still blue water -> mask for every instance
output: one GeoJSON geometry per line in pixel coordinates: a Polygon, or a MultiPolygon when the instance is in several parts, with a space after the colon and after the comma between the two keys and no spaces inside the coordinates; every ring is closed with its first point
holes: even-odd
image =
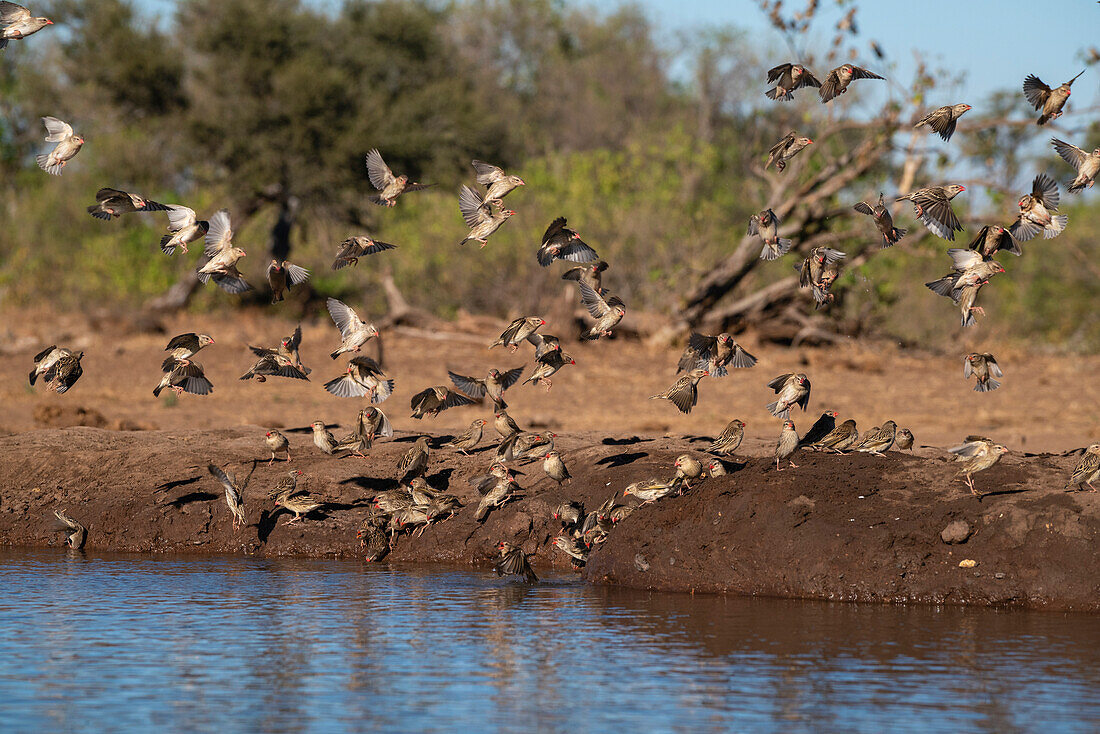
{"type": "Polygon", "coordinates": [[[813,603],[633,592],[593,587],[559,575],[533,588],[480,571],[364,564],[343,561],[250,559],[233,557],[79,556],[44,550],[0,550],[0,730],[7,732],[78,731],[378,731],[720,731],[1097,731],[1100,727],[1100,617],[1016,611],[813,603]]]}

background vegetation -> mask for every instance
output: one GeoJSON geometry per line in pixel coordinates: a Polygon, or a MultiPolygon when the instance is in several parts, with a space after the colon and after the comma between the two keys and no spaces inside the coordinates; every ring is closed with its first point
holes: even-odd
{"type": "MultiPolygon", "coordinates": [[[[634,7],[603,12],[547,0],[470,0],[448,4],[352,0],[322,9],[296,0],[183,0],[175,17],[159,21],[141,15],[125,0],[36,2],[60,29],[8,47],[0,63],[0,310],[46,303],[56,308],[140,308],[194,269],[197,255],[166,257],[156,247],[166,222],[163,215],[141,215],[103,224],[83,212],[101,185],[134,190],[160,201],[184,203],[204,215],[230,207],[250,282],[261,284],[276,221],[290,223],[291,260],[314,270],[313,289],[280,308],[316,310],[318,295],[338,294],[377,314],[386,308],[378,278],[389,271],[410,302],[447,318],[462,310],[503,316],[539,310],[562,292],[556,269],[542,271],[532,257],[546,223],[561,214],[613,265],[605,283],[633,308],[677,317],[688,291],[738,246],[750,215],[772,200],[777,178],[761,170],[768,148],[794,126],[818,140],[784,176],[800,182],[880,128],[887,140],[875,164],[828,198],[821,221],[845,242],[865,248],[876,240],[872,225],[849,209],[860,198],[895,193],[906,161],[917,163],[916,184],[961,180],[970,190],[957,207],[975,223],[1012,221],[1016,199],[1039,170],[1066,181],[1070,170],[1050,152],[1029,159],[1026,141],[1049,136],[1035,128],[1017,89],[979,101],[950,144],[907,130],[919,110],[957,101],[958,79],[926,68],[914,80],[891,80],[883,105],[869,110],[857,89],[826,109],[810,93],[786,106],[764,100],[764,69],[777,61],[736,28],[702,29],[688,37],[669,38],[634,7]],[[507,200],[518,213],[483,249],[455,247],[465,232],[455,197],[460,183],[472,181],[471,158],[496,161],[528,182],[507,200]],[[47,176],[34,165],[33,155],[46,149],[39,117],[49,114],[69,121],[89,142],[61,179],[47,176]],[[372,207],[363,158],[371,147],[379,147],[394,170],[438,187],[403,198],[394,210],[372,207]],[[336,274],[328,266],[342,238],[365,232],[401,247],[336,274]],[[860,124],[845,127],[844,113],[860,124]]],[[[1100,350],[1096,194],[1063,198],[1071,226],[1058,240],[1029,242],[1024,258],[1001,257],[1009,273],[982,292],[990,332],[1068,349],[1100,350]]],[[[899,223],[912,231],[902,244],[851,269],[838,286],[838,304],[816,315],[807,297],[795,306],[837,334],[884,336],[915,344],[946,345],[960,338],[956,312],[921,285],[946,271],[945,243],[925,234],[906,212],[899,223]]],[[[811,61],[823,70],[847,57],[890,74],[891,63],[840,24],[832,48],[811,61]]],[[[791,275],[794,256],[753,270],[728,297],[735,298],[791,275]]],[[[242,302],[210,287],[198,291],[189,309],[238,309],[242,302]]],[[[1100,145],[1100,128],[1065,116],[1077,144],[1100,145]]],[[[762,3],[787,39],[809,31],[762,3]]],[[[762,310],[725,325],[740,330],[771,316],[762,310]]]]}

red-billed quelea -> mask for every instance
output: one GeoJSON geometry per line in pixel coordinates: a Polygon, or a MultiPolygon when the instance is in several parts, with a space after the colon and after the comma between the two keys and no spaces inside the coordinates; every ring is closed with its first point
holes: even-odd
{"type": "Polygon", "coordinates": [[[723,455],[730,455],[739,447],[743,439],[746,424],[742,421],[738,419],[733,419],[726,427],[718,437],[710,444],[706,450],[711,453],[723,455]]]}
{"type": "Polygon", "coordinates": [[[1081,489],[1082,485],[1086,485],[1093,491],[1098,490],[1092,483],[1100,477],[1100,444],[1092,444],[1086,448],[1080,461],[1071,474],[1067,488],[1081,489]]]}
{"type": "Polygon", "coordinates": [[[87,530],[83,525],[66,514],[64,510],[56,510],[54,514],[57,519],[63,525],[58,529],[68,533],[65,543],[70,548],[74,550],[80,550],[85,546],[87,535],[87,530]]]}
{"type": "Polygon", "coordinates": [[[617,295],[606,299],[584,282],[578,282],[582,303],[596,322],[585,332],[580,335],[583,340],[595,340],[612,335],[612,331],[622,320],[626,314],[626,305],[617,295]]]}
{"type": "Polygon", "coordinates": [[[53,142],[57,144],[48,154],[41,154],[36,156],[36,163],[43,170],[52,175],[60,175],[68,161],[78,154],[85,141],[83,137],[75,134],[72,127],[67,123],[50,115],[42,118],[48,134],[45,139],[48,142],[53,142]]]}
{"type": "Polygon", "coordinates": [[[210,259],[196,271],[200,281],[205,283],[212,279],[221,288],[231,294],[243,293],[251,288],[237,268],[237,262],[246,255],[245,251],[232,243],[233,233],[228,210],[222,209],[215,213],[209,221],[209,227],[205,237],[205,255],[210,259]]]}
{"type": "Polygon", "coordinates": [[[800,288],[810,288],[814,298],[819,308],[833,300],[833,295],[830,291],[832,285],[839,276],[840,270],[840,263],[847,257],[845,252],[826,247],[818,247],[811,250],[808,257],[796,267],[799,273],[800,288]]]}
{"type": "Polygon", "coordinates": [[[798,449],[800,441],[795,425],[791,420],[784,421],[781,434],[777,442],[774,456],[776,463],[776,471],[782,471],[781,461],[788,460],[790,468],[798,468],[791,458],[798,449]]]}
{"type": "Polygon", "coordinates": [[[349,361],[344,374],[324,384],[324,389],[329,393],[342,398],[357,398],[368,397],[372,404],[380,404],[391,396],[396,382],[387,377],[375,360],[365,356],[356,356],[349,361]]]}
{"type": "Polygon", "coordinates": [[[452,371],[447,371],[451,381],[458,389],[471,398],[479,399],[486,396],[493,402],[496,409],[504,409],[508,407],[503,397],[504,392],[518,381],[525,368],[521,366],[502,373],[497,368],[490,369],[485,378],[479,378],[459,374],[452,371]]]}
{"type": "Polygon", "coordinates": [[[486,246],[488,237],[497,231],[515,212],[509,209],[501,209],[495,212],[490,204],[482,199],[480,195],[468,186],[462,185],[459,196],[459,208],[464,220],[470,231],[463,240],[457,243],[461,246],[470,241],[478,241],[481,247],[486,246]]]}
{"type": "Polygon", "coordinates": [[[753,367],[757,362],[757,358],[748,352],[727,333],[723,333],[713,336],[692,332],[687,346],[679,361],[677,373],[699,367],[708,370],[714,377],[724,377],[728,374],[727,365],[739,369],[753,367]]]}
{"type": "Polygon", "coordinates": [[[720,459],[714,458],[705,462],[704,466],[706,473],[706,475],[712,478],[720,476],[725,476],[729,474],[724,463],[720,459]]]}
{"type": "Polygon", "coordinates": [[[512,417],[504,410],[499,410],[494,415],[494,429],[502,439],[523,431],[512,417]]]}
{"type": "Polygon", "coordinates": [[[485,521],[492,509],[502,506],[523,489],[514,481],[513,475],[509,473],[497,480],[480,499],[479,504],[475,512],[475,520],[480,523],[485,521]]]}
{"type": "Polygon", "coordinates": [[[1077,171],[1077,175],[1073,181],[1068,184],[1068,191],[1073,192],[1079,192],[1094,185],[1096,176],[1100,173],[1100,147],[1096,148],[1090,153],[1078,147],[1056,138],[1052,138],[1052,144],[1059,156],[1077,171]]]}
{"type": "Polygon", "coordinates": [[[366,165],[370,182],[380,193],[369,197],[370,202],[383,206],[391,207],[395,206],[397,197],[405,193],[412,192],[429,188],[433,184],[423,184],[409,181],[408,176],[404,175],[397,177],[392,172],[377,149],[372,149],[366,156],[366,165]]]}
{"type": "Polygon", "coordinates": [[[954,241],[954,232],[964,230],[951,205],[951,200],[960,193],[965,191],[965,187],[957,184],[922,188],[898,197],[897,201],[907,200],[913,204],[915,216],[934,234],[948,241],[954,241]]]}
{"type": "Polygon", "coordinates": [[[1071,95],[1071,87],[1073,82],[1086,71],[1082,70],[1079,74],[1055,89],[1052,89],[1034,74],[1028,75],[1023,82],[1023,91],[1028,103],[1042,113],[1035,123],[1040,126],[1061,116],[1063,108],[1071,95]]]}
{"type": "Polygon", "coordinates": [[[602,273],[609,268],[609,264],[602,260],[592,264],[570,268],[563,273],[562,279],[586,283],[597,293],[604,294],[605,291],[602,286],[602,273]]]}
{"type": "Polygon", "coordinates": [[[821,87],[821,82],[815,77],[811,71],[800,64],[784,63],[770,69],[767,74],[768,83],[776,85],[764,93],[770,99],[778,101],[791,101],[793,98],[792,91],[804,87],[821,87]]]}
{"type": "Polygon", "coordinates": [[[188,253],[188,245],[200,240],[204,239],[209,229],[209,222],[205,220],[198,220],[195,211],[187,207],[179,205],[167,205],[166,210],[169,221],[168,228],[170,234],[162,236],[160,246],[163,252],[168,255],[173,255],[178,247],[184,253],[188,253]]]}
{"type": "Polygon", "coordinates": [[[1010,231],[999,225],[985,225],[978,232],[968,246],[970,250],[978,252],[984,259],[988,260],[999,251],[1005,251],[1018,256],[1022,255],[1022,250],[1010,231]]]}
{"type": "Polygon", "coordinates": [[[275,429],[265,432],[265,444],[271,453],[270,465],[276,459],[277,453],[285,451],[287,461],[291,461],[291,456],[289,442],[285,435],[275,429]]]}
{"type": "Polygon", "coordinates": [[[854,447],[854,451],[881,456],[892,446],[896,438],[897,424],[890,419],[880,427],[870,431],[854,447]]]}
{"type": "Polygon", "coordinates": [[[425,475],[428,469],[430,456],[429,441],[428,436],[420,436],[413,446],[409,448],[399,461],[396,474],[402,484],[408,483],[411,479],[425,475]]]}
{"type": "Polygon", "coordinates": [[[545,335],[533,332],[525,338],[535,349],[535,360],[541,360],[551,352],[561,352],[560,340],[555,336],[547,334],[545,335]]]}
{"type": "Polygon", "coordinates": [[[281,377],[295,379],[308,380],[307,376],[300,368],[295,365],[291,359],[277,352],[249,346],[252,351],[260,355],[255,363],[238,379],[243,380],[254,379],[258,382],[265,382],[267,377],[281,377]]]}
{"type": "Polygon", "coordinates": [[[385,251],[396,249],[396,245],[378,241],[366,236],[354,236],[346,239],[340,244],[338,252],[332,266],[332,270],[338,270],[344,267],[358,265],[359,258],[385,251]]]}
{"type": "Polygon", "coordinates": [[[849,64],[844,64],[830,71],[819,89],[819,93],[822,103],[827,103],[839,95],[846,93],[851,82],[858,79],[872,79],[883,80],[883,77],[860,67],[849,64]]]}
{"type": "Polygon", "coordinates": [[[778,172],[784,171],[788,161],[809,145],[814,142],[811,138],[802,136],[796,131],[791,131],[771,148],[765,166],[765,171],[774,163],[778,172]]]}
{"type": "Polygon", "coordinates": [[[31,12],[25,7],[5,0],[0,3],[0,49],[5,48],[10,40],[17,40],[24,39],[48,25],[52,25],[53,21],[45,17],[32,17],[31,12]]]}
{"type": "Polygon", "coordinates": [[[163,389],[170,387],[179,397],[184,393],[199,395],[209,395],[213,390],[213,385],[205,375],[201,364],[188,360],[177,360],[172,363],[170,370],[165,371],[158,386],[153,390],[154,397],[158,397],[163,389]]]}
{"type": "Polygon", "coordinates": [[[922,118],[915,124],[916,128],[927,126],[936,133],[945,141],[949,141],[955,131],[957,120],[964,114],[973,108],[969,105],[964,103],[941,107],[931,112],[922,118]]]}
{"type": "Polygon", "coordinates": [[[475,402],[468,397],[445,386],[435,386],[426,389],[413,396],[411,400],[412,418],[421,419],[425,417],[435,417],[442,411],[452,407],[469,405],[475,402]]]}
{"type": "Polygon", "coordinates": [[[338,300],[330,297],[326,301],[326,305],[331,317],[341,336],[341,345],[329,355],[334,360],[341,354],[354,351],[359,352],[364,344],[379,333],[373,324],[366,323],[359,317],[355,310],[338,300]]]}
{"type": "Polygon", "coordinates": [[[826,435],[812,445],[811,448],[818,450],[831,451],[840,454],[851,447],[860,440],[856,420],[848,419],[836,427],[826,435]]]}
{"type": "Polygon", "coordinates": [[[806,447],[814,444],[833,431],[836,426],[835,420],[839,413],[834,410],[825,410],[818,419],[803,436],[800,441],[800,447],[806,447]]]}
{"type": "Polygon", "coordinates": [[[1003,267],[994,260],[988,259],[980,252],[953,247],[946,252],[953,262],[953,272],[924,285],[939,295],[950,298],[958,304],[961,289],[968,286],[976,286],[985,282],[997,275],[1005,272],[1003,267]]]}
{"type": "Polygon", "coordinates": [[[498,576],[511,575],[522,575],[526,583],[538,583],[539,579],[531,567],[529,560],[531,556],[520,548],[502,540],[497,546],[501,558],[494,564],[494,569],[498,576]]]}
{"type": "Polygon", "coordinates": [[[1018,202],[1019,214],[1017,219],[1009,229],[1017,241],[1028,241],[1042,232],[1044,239],[1052,239],[1062,232],[1068,223],[1068,215],[1055,213],[1061,200],[1057,184],[1054,179],[1040,172],[1033,181],[1031,193],[1023,196],[1018,202]]]}
{"type": "Polygon", "coordinates": [[[699,381],[710,374],[707,369],[696,368],[679,379],[664,392],[650,397],[650,399],[665,399],[673,403],[681,413],[689,414],[696,404],[698,397],[698,385],[699,381]]]}
{"type": "Polygon", "coordinates": [[[371,406],[360,410],[358,417],[359,430],[367,436],[367,449],[371,446],[376,437],[393,438],[394,430],[390,421],[381,409],[371,406]]]}
{"type": "Polygon", "coordinates": [[[852,208],[857,212],[871,216],[883,238],[882,248],[892,247],[906,234],[907,230],[903,228],[898,228],[894,226],[891,212],[885,205],[882,193],[881,192],[877,204],[873,206],[862,200],[852,208]]]}
{"type": "Polygon", "coordinates": [[[555,451],[549,451],[543,455],[543,460],[542,467],[545,474],[556,482],[559,486],[564,483],[567,483],[572,477],[559,452],[555,451]]]}
{"type": "Polygon", "coordinates": [[[546,323],[543,319],[537,316],[530,316],[516,319],[503,331],[499,339],[489,345],[489,349],[499,346],[509,346],[511,352],[515,352],[521,342],[527,339],[546,323]]]}
{"type": "Polygon", "coordinates": [[[965,443],[949,449],[950,453],[955,454],[958,465],[958,475],[962,475],[972,494],[980,498],[981,494],[974,486],[972,475],[985,470],[995,465],[1008,450],[1004,445],[997,444],[990,439],[982,436],[971,435],[965,439],[965,443]]]}
{"type": "Polygon", "coordinates": [[[781,222],[771,209],[765,209],[757,214],[751,215],[747,231],[749,235],[758,235],[763,243],[763,248],[760,256],[762,260],[772,261],[787,253],[791,247],[791,240],[779,237],[778,228],[781,222]]]}
{"type": "Polygon", "coordinates": [[[226,503],[233,517],[233,525],[234,531],[238,531],[245,523],[245,513],[242,489],[237,484],[234,475],[212,464],[208,464],[208,472],[217,479],[224,489],[226,503]]]}
{"type": "Polygon", "coordinates": [[[472,164],[476,172],[476,182],[480,185],[487,187],[484,200],[501,206],[503,197],[518,187],[526,185],[524,180],[517,176],[508,174],[500,167],[478,160],[472,160],[472,164]]]}
{"type": "Polygon", "coordinates": [[[284,295],[291,287],[303,283],[309,279],[311,273],[306,269],[283,260],[273,259],[267,269],[267,279],[273,294],[272,303],[276,303],[284,299],[284,295]]]}
{"type": "Polygon", "coordinates": [[[138,195],[110,188],[105,187],[96,192],[96,204],[88,207],[87,211],[95,218],[107,221],[127,213],[154,211],[167,211],[167,206],[147,199],[138,195]]]}
{"type": "Polygon", "coordinates": [[[327,429],[323,421],[316,421],[311,424],[311,428],[313,432],[313,439],[314,445],[327,455],[332,455],[335,451],[338,443],[331,431],[327,429]]]}
{"type": "Polygon", "coordinates": [[[556,259],[577,263],[596,262],[599,258],[595,250],[581,240],[578,233],[566,226],[567,222],[566,217],[558,217],[548,227],[543,236],[540,247],[536,254],[536,258],[541,266],[547,267],[556,259]]]}
{"type": "Polygon", "coordinates": [[[914,436],[910,429],[904,428],[897,431],[895,441],[895,447],[899,450],[905,450],[912,451],[914,443],[914,436]]]}
{"type": "Polygon", "coordinates": [[[801,373],[796,374],[788,373],[777,376],[766,385],[775,392],[778,398],[775,402],[770,403],[766,407],[773,415],[785,420],[789,417],[789,410],[797,404],[804,412],[807,408],[810,396],[811,384],[806,375],[801,373]]]}
{"type": "Polygon", "coordinates": [[[994,356],[988,353],[969,353],[964,358],[964,378],[969,379],[972,375],[976,377],[975,392],[987,392],[995,390],[1002,384],[993,378],[1002,378],[1003,374],[994,356]]]}
{"type": "Polygon", "coordinates": [[[479,418],[474,420],[465,431],[447,443],[443,444],[444,447],[456,449],[465,455],[479,444],[483,436],[483,430],[487,420],[479,418]]]}
{"type": "Polygon", "coordinates": [[[77,352],[51,345],[34,356],[34,368],[29,375],[29,382],[32,387],[39,376],[43,377],[47,384],[47,389],[56,391],[59,395],[67,392],[83,373],[81,362],[84,352],[77,352]]]}
{"type": "Polygon", "coordinates": [[[173,337],[168,343],[164,351],[171,352],[162,364],[162,371],[166,372],[172,369],[176,361],[187,360],[203,348],[214,343],[214,339],[207,334],[195,333],[185,333],[173,337]]]}

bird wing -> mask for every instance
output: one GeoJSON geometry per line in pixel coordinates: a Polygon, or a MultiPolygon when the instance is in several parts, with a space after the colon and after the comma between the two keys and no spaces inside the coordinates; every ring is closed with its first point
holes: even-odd
{"type": "Polygon", "coordinates": [[[682,413],[689,413],[696,402],[697,389],[694,383],[689,379],[683,379],[670,389],[668,394],[668,398],[682,413]]]}
{"type": "Polygon", "coordinates": [[[186,364],[178,364],[173,371],[173,376],[170,381],[174,385],[180,387],[187,393],[199,395],[206,395],[212,392],[213,384],[205,377],[202,365],[193,362],[186,364]]]}
{"type": "Polygon", "coordinates": [[[984,357],[991,374],[996,378],[1000,378],[1004,376],[1002,371],[992,354],[985,354],[984,357]]]}
{"type": "Polygon", "coordinates": [[[446,389],[446,395],[442,402],[443,407],[447,408],[459,406],[469,405],[476,402],[469,397],[453,390],[446,389]]]}
{"type": "Polygon", "coordinates": [[[373,359],[364,355],[360,355],[349,360],[349,364],[358,368],[361,372],[374,377],[384,377],[384,374],[379,364],[373,359]]]}
{"type": "Polygon", "coordinates": [[[975,250],[952,248],[947,251],[948,256],[952,259],[954,268],[959,271],[964,271],[974,267],[981,263],[984,259],[981,253],[975,250]]]}
{"type": "Polygon", "coordinates": [[[821,81],[807,68],[803,66],[803,72],[797,85],[798,88],[807,86],[816,88],[820,88],[822,85],[821,81]]]}
{"type": "Polygon", "coordinates": [[[1029,103],[1036,109],[1041,108],[1045,103],[1051,92],[1051,88],[1034,75],[1029,75],[1025,80],[1023,84],[1023,91],[1029,103]]]}
{"type": "Polygon", "coordinates": [[[578,281],[578,285],[580,290],[582,303],[587,309],[593,318],[599,319],[606,315],[611,310],[608,304],[600,294],[599,294],[586,283],[582,281],[578,281]]]}
{"type": "Polygon", "coordinates": [[[757,235],[759,231],[760,218],[758,214],[753,214],[750,218],[747,231],[749,235],[757,235]]]}
{"type": "Polygon", "coordinates": [[[287,276],[288,280],[291,285],[298,285],[309,279],[311,273],[308,269],[292,264],[288,262],[284,262],[284,266],[287,272],[287,276]]]}
{"type": "Polygon", "coordinates": [[[786,373],[775,378],[766,385],[778,394],[782,389],[785,384],[793,375],[792,373],[786,373]]]}
{"type": "Polygon", "coordinates": [[[846,253],[841,251],[826,247],[820,249],[820,253],[825,259],[826,263],[833,264],[846,258],[846,253]]]}
{"type": "Polygon", "coordinates": [[[733,357],[730,364],[735,368],[740,369],[753,367],[757,363],[758,359],[738,344],[735,344],[733,357]]]}
{"type": "MultiPolygon", "coordinates": [[[[930,229],[934,229],[929,225],[929,220],[933,221],[950,232],[961,231],[962,226],[954,212],[949,201],[944,198],[929,198],[926,202],[922,202],[923,212],[922,220],[930,229]]],[[[934,230],[938,236],[945,237],[939,232],[934,230]]]]}
{"type": "Polygon", "coordinates": [[[860,213],[867,215],[873,216],[874,214],[872,207],[865,202],[861,201],[852,207],[854,210],[860,213]]]}
{"type": "Polygon", "coordinates": [[[503,389],[508,389],[518,381],[525,369],[524,365],[502,373],[499,380],[503,389]]]}
{"type": "Polygon", "coordinates": [[[368,172],[368,177],[372,185],[378,190],[383,190],[390,185],[396,180],[394,175],[383,159],[380,153],[377,149],[373,149],[368,152],[365,162],[368,172]]]}
{"type": "Polygon", "coordinates": [[[552,237],[560,233],[566,228],[567,220],[565,217],[558,217],[550,223],[543,236],[542,240],[542,244],[546,244],[552,237]]]}
{"type": "Polygon", "coordinates": [[[207,257],[213,257],[231,245],[233,233],[228,209],[221,209],[210,218],[208,230],[205,237],[205,253],[207,257]]]}
{"type": "Polygon", "coordinates": [[[1037,224],[1021,216],[1010,226],[1009,231],[1017,240],[1026,241],[1031,239],[1043,232],[1043,228],[1037,224]]]}
{"type": "Polygon", "coordinates": [[[172,232],[177,232],[185,227],[195,224],[197,220],[194,210],[181,205],[167,205],[167,214],[169,221],[168,231],[172,232]]]}
{"type": "Polygon", "coordinates": [[[688,346],[701,360],[708,361],[715,356],[717,348],[717,337],[704,335],[696,332],[692,332],[689,338],[688,346]]]}
{"type": "Polygon", "coordinates": [[[13,2],[5,1],[0,3],[0,22],[7,24],[29,19],[32,17],[28,9],[13,2]]]}
{"type": "Polygon", "coordinates": [[[54,512],[56,518],[70,529],[75,531],[83,528],[83,526],[68,516],[62,511],[58,510],[54,512]]]}
{"type": "Polygon", "coordinates": [[[448,371],[448,375],[452,382],[460,391],[474,398],[482,398],[486,392],[486,388],[485,381],[474,377],[461,375],[452,371],[448,371]]]}
{"type": "Polygon", "coordinates": [[[1087,153],[1078,147],[1056,138],[1052,138],[1052,144],[1059,156],[1067,163],[1075,169],[1079,170],[1083,162],[1087,157],[1087,153]]]}
{"type": "Polygon", "coordinates": [[[491,219],[492,211],[479,194],[467,185],[462,185],[459,196],[459,209],[468,227],[473,228],[491,219]]]}
{"type": "Polygon", "coordinates": [[[370,240],[370,244],[365,247],[362,247],[362,254],[369,255],[388,250],[396,249],[396,245],[391,244],[374,240],[370,240]]]}
{"type": "Polygon", "coordinates": [[[1057,184],[1054,179],[1043,173],[1039,173],[1033,181],[1032,190],[1032,198],[1036,200],[1049,210],[1056,210],[1060,200],[1060,196],[1057,184]]]}
{"type": "Polygon", "coordinates": [[[504,179],[506,175],[504,171],[500,167],[478,160],[473,160],[472,164],[476,172],[476,181],[479,185],[488,186],[493,183],[504,179]]]}
{"type": "Polygon", "coordinates": [[[331,317],[339,330],[342,338],[346,339],[352,331],[354,327],[362,322],[357,313],[350,307],[336,299],[330,297],[327,299],[326,304],[331,317]]]}
{"type": "Polygon", "coordinates": [[[171,339],[166,346],[165,351],[170,351],[180,348],[184,348],[194,350],[198,347],[198,336],[194,333],[185,333],[176,336],[171,339]]]}
{"type": "Polygon", "coordinates": [[[785,74],[789,73],[793,66],[791,63],[784,63],[774,67],[767,72],[767,79],[769,84],[772,84],[776,82],[785,74]]]}
{"type": "Polygon", "coordinates": [[[226,493],[235,496],[240,502],[241,493],[235,483],[235,477],[216,466],[212,464],[208,464],[208,472],[218,480],[225,489],[226,493]]]}
{"type": "Polygon", "coordinates": [[[863,68],[856,66],[851,66],[852,72],[852,79],[876,79],[883,80],[883,77],[863,68]]]}
{"type": "Polygon", "coordinates": [[[839,77],[835,69],[827,75],[825,82],[821,86],[819,90],[819,94],[822,102],[825,103],[830,101],[836,97],[839,93],[838,89],[839,81],[839,77]]]}
{"type": "Polygon", "coordinates": [[[292,335],[287,340],[287,348],[292,351],[299,349],[302,341],[302,334],[300,324],[299,324],[292,335]]]}
{"type": "Polygon", "coordinates": [[[558,252],[558,258],[564,260],[572,262],[593,262],[599,259],[599,256],[594,249],[579,239],[573,239],[558,252]]]}
{"type": "Polygon", "coordinates": [[[807,410],[810,397],[811,386],[807,380],[807,387],[805,392],[799,399],[794,402],[798,405],[803,409],[803,411],[807,410]]]}
{"type": "Polygon", "coordinates": [[[345,374],[324,384],[323,388],[332,395],[343,398],[362,397],[366,395],[366,388],[349,374],[345,374]]]}
{"type": "Polygon", "coordinates": [[[50,116],[42,117],[42,121],[46,128],[48,134],[45,140],[48,142],[59,142],[73,135],[73,128],[67,123],[57,118],[50,116]]]}
{"type": "Polygon", "coordinates": [[[973,368],[970,359],[964,357],[964,379],[968,379],[973,373],[973,368]]]}
{"type": "Polygon", "coordinates": [[[375,435],[386,437],[392,437],[394,434],[393,428],[391,423],[387,416],[380,410],[376,408],[375,409],[380,417],[378,429],[375,435]]]}

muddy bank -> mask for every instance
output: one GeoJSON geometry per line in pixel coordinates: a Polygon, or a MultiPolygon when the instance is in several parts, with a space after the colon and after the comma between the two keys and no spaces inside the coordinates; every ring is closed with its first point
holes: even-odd
{"type": "MultiPolygon", "coordinates": [[[[1077,457],[1011,455],[976,481],[989,494],[980,501],[969,494],[937,449],[924,449],[913,455],[892,452],[887,458],[799,453],[799,468],[776,472],[763,442],[746,443],[740,460],[727,462],[731,475],[707,480],[687,494],[643,507],[617,525],[607,541],[593,550],[583,576],[590,581],[650,589],[862,601],[989,604],[1100,611],[1100,493],[1064,491],[1065,480],[1077,457]],[[940,534],[955,521],[956,541],[948,545],[940,534]],[[962,559],[978,561],[974,568],[959,568],[962,559]]],[[[378,444],[367,459],[326,457],[313,446],[309,432],[289,432],[294,461],[252,464],[266,457],[260,428],[182,431],[112,431],[88,426],[21,433],[0,438],[0,536],[7,545],[60,546],[64,535],[54,531],[53,510],[62,508],[89,528],[88,549],[145,552],[200,552],[356,557],[355,530],[370,509],[372,493],[393,487],[396,463],[414,438],[406,434],[378,444]],[[290,468],[303,470],[310,491],[327,504],[296,525],[266,497],[269,489],[290,468]],[[244,492],[248,526],[234,533],[221,490],[204,468],[208,462],[225,463],[241,478],[253,473],[244,492]]],[[[549,544],[558,529],[550,510],[563,499],[574,499],[592,509],[633,481],[668,474],[677,454],[701,453],[706,438],[578,435],[560,436],[557,443],[575,479],[562,489],[542,474],[540,462],[521,467],[527,496],[493,512],[481,526],[473,519],[478,496],[467,480],[484,472],[494,452],[484,447],[468,458],[447,449],[433,450],[428,481],[469,503],[454,518],[429,528],[420,537],[399,539],[387,561],[488,564],[498,540],[512,540],[535,554],[534,567],[569,568],[568,559],[549,544]]]]}

